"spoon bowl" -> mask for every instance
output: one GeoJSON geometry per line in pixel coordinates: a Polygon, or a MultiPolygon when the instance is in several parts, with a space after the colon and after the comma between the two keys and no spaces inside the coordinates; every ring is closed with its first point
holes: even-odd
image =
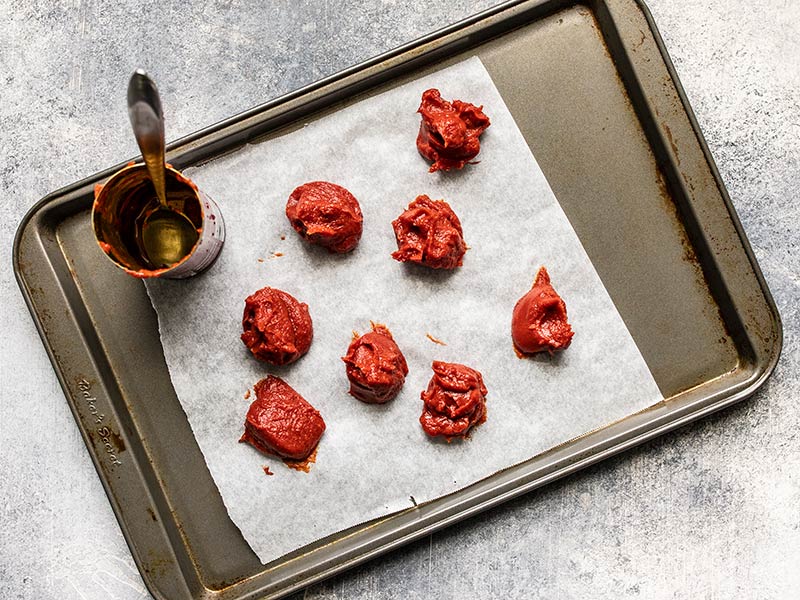
{"type": "Polygon", "coordinates": [[[190,254],[199,237],[197,229],[188,217],[166,205],[159,204],[157,207],[146,213],[138,235],[143,253],[143,258],[155,269],[167,268],[174,265],[190,254]]]}
{"type": "Polygon", "coordinates": [[[145,216],[141,229],[140,238],[148,260],[154,268],[165,268],[175,264],[188,255],[198,238],[198,232],[187,218],[180,213],[169,208],[159,205],[145,216]]]}

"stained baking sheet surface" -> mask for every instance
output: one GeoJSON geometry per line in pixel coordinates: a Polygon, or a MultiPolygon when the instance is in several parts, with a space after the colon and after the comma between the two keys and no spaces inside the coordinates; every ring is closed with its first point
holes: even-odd
{"type": "Polygon", "coordinates": [[[476,57],[338,111],[282,137],[246,148],[186,172],[221,205],[229,235],[220,259],[207,274],[187,281],[150,281],[147,286],[157,312],[162,341],[174,386],[230,515],[262,561],[267,562],[338,530],[447,494],[577,436],[644,409],[662,399],[655,382],[486,70],[476,57]],[[279,374],[322,412],[328,426],[310,473],[296,472],[238,442],[249,400],[243,397],[250,386],[269,373],[279,374]],[[438,87],[444,96],[483,104],[493,123],[484,135],[480,163],[458,172],[430,174],[414,146],[420,94],[427,88],[438,87]],[[309,354],[294,365],[274,370],[254,360],[238,339],[244,298],[265,284],[286,290],[310,305],[316,335],[309,354]],[[463,267],[451,273],[433,272],[396,263],[389,256],[395,245],[390,223],[418,193],[448,200],[461,219],[469,247],[463,267]],[[430,377],[431,360],[461,362],[481,370],[488,388],[488,420],[466,441],[449,444],[429,440],[419,426],[420,394],[430,377]],[[308,246],[292,231],[282,211],[292,188],[311,180],[330,180],[345,186],[360,200],[364,214],[364,235],[355,253],[338,257],[308,246]],[[371,320],[389,325],[411,368],[403,392],[388,406],[367,406],[349,396],[342,357],[354,330],[365,332],[371,320]],[[556,288],[565,299],[576,335],[571,348],[557,356],[518,360],[510,341],[510,317],[515,301],[528,290],[538,265],[547,265],[556,288]],[[447,343],[446,347],[429,341],[427,333],[447,343]],[[269,465],[275,476],[265,476],[262,466],[269,465]]]}

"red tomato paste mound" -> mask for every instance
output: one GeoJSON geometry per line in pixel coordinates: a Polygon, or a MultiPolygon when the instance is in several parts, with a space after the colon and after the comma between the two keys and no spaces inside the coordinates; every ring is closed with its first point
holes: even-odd
{"type": "Polygon", "coordinates": [[[354,337],[343,360],[346,365],[346,372],[350,385],[350,394],[363,402],[382,404],[394,398],[403,386],[408,370],[406,361],[390,332],[383,324],[372,324],[372,331],[359,337],[354,337]]]}
{"type": "Polygon", "coordinates": [[[297,187],[290,196],[287,202],[285,212],[293,228],[305,239],[311,243],[327,248],[331,253],[343,253],[353,250],[362,236],[363,218],[359,203],[353,195],[345,188],[329,182],[315,181],[297,187]]]}
{"type": "Polygon", "coordinates": [[[485,421],[487,389],[484,384],[481,373],[465,365],[434,361],[432,367],[434,373],[427,388],[420,396],[425,405],[419,422],[429,436],[464,437],[472,427],[485,421]]]}
{"type": "Polygon", "coordinates": [[[312,321],[306,304],[302,303],[286,292],[269,287],[265,287],[246,298],[242,324],[243,332],[240,337],[256,358],[265,362],[276,365],[284,365],[296,361],[308,351],[313,337],[312,321]]]}
{"type": "Polygon", "coordinates": [[[262,452],[293,460],[302,460],[307,458],[316,447],[326,427],[323,419],[318,411],[282,379],[274,376],[269,376],[257,383],[254,387],[256,399],[251,405],[246,416],[244,434],[239,441],[248,443],[262,452]]]}
{"type": "Polygon", "coordinates": [[[522,297],[514,307],[512,319],[512,338],[517,352],[523,355],[546,351],[552,354],[569,346],[574,333],[567,319],[567,312],[565,303],[551,285],[549,275],[545,267],[540,267],[531,290],[522,297]]]}
{"type": "Polygon", "coordinates": [[[398,262],[412,262],[436,269],[453,269],[462,265],[462,260],[467,248],[464,238],[460,221],[447,202],[443,200],[432,200],[426,195],[419,195],[392,223],[397,243],[398,250],[391,255],[398,262]]]}
{"type": "Polygon", "coordinates": [[[416,143],[419,153],[433,163],[429,170],[433,172],[440,170],[461,169],[480,152],[480,136],[490,124],[490,120],[482,111],[483,106],[477,107],[472,104],[456,100],[451,103],[441,98],[440,92],[436,89],[429,89],[423,93],[420,106],[418,110],[422,118],[416,143]]]}

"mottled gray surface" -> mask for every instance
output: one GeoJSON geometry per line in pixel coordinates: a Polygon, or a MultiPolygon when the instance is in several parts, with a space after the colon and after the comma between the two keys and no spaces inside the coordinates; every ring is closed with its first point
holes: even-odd
{"type": "MultiPolygon", "coordinates": [[[[791,0],[704,0],[689,2],[650,0],[650,5],[782,314],[785,333],[784,353],[773,377],[756,397],[734,408],[313,588],[297,598],[606,598],[795,598],[800,590],[800,375],[799,364],[800,214],[796,191],[800,166],[800,4],[791,0]]],[[[2,395],[0,406],[0,522],[0,589],[2,598],[127,599],[148,598],[17,289],[10,267],[12,235],[25,211],[44,194],[135,154],[121,98],[129,71],[141,63],[161,82],[170,138],[175,138],[434,29],[444,19],[455,20],[493,4],[491,0],[416,3],[410,0],[349,2],[284,1],[268,3],[205,2],[201,7],[177,1],[97,3],[0,0],[0,196],[8,208],[0,226],[0,311],[2,395]]]]}

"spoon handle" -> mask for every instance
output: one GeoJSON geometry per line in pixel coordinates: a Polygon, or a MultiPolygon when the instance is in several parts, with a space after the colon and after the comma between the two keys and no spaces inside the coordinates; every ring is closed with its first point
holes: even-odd
{"type": "Polygon", "coordinates": [[[167,207],[165,188],[165,139],[163,113],[162,106],[155,82],[141,69],[137,69],[133,74],[130,80],[127,92],[128,113],[134,134],[161,204],[167,207]]]}

